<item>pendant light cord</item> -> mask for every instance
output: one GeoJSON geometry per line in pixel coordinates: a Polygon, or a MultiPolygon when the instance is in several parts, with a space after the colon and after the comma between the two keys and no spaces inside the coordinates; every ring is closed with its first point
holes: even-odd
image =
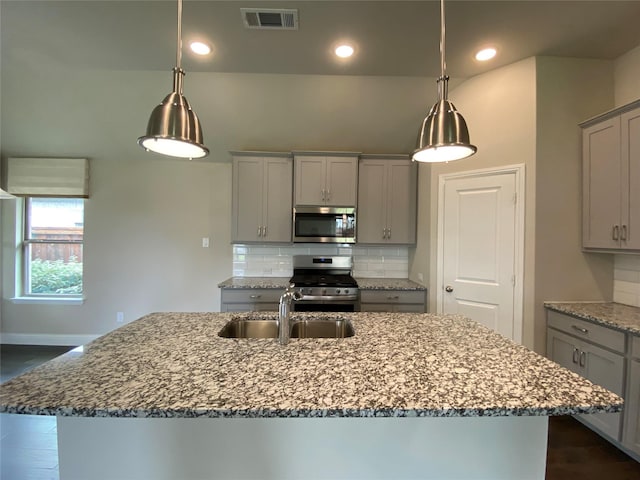
{"type": "Polygon", "coordinates": [[[176,68],[181,69],[182,39],[182,0],[177,0],[177,41],[176,64],[176,68]]]}
{"type": "Polygon", "coordinates": [[[445,13],[444,0],[440,0],[440,24],[441,30],[440,45],[441,75],[437,82],[439,87],[439,100],[446,100],[448,94],[447,90],[448,78],[446,75],[445,46],[445,13]]]}
{"type": "Polygon", "coordinates": [[[181,67],[182,49],[182,0],[177,0],[177,37],[176,60],[176,66],[173,70],[174,74],[174,82],[173,89],[175,93],[182,95],[182,87],[184,72],[181,67]]]}

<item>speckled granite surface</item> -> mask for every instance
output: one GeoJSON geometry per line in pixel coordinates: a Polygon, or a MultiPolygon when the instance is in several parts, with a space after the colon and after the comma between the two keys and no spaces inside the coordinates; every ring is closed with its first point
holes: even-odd
{"type": "Polygon", "coordinates": [[[154,417],[198,417],[457,416],[556,415],[621,410],[621,398],[521,346],[464,317],[423,314],[356,313],[350,314],[293,314],[293,319],[335,315],[352,319],[356,336],[344,339],[295,339],[283,347],[274,339],[225,339],[217,335],[223,325],[233,317],[276,318],[274,313],[154,313],[126,325],[86,345],[82,353],[70,352],[0,386],[0,412],[72,416],[154,417]]]}
{"type": "Polygon", "coordinates": [[[290,277],[232,277],[218,284],[218,288],[235,289],[245,289],[249,288],[264,289],[286,289],[289,285],[289,281],[290,277]]]}
{"type": "Polygon", "coordinates": [[[380,278],[356,278],[358,285],[361,290],[409,290],[413,291],[417,290],[422,291],[426,290],[426,287],[413,281],[406,279],[380,278]]]}
{"type": "Polygon", "coordinates": [[[640,335],[640,308],[612,302],[545,302],[544,305],[549,309],[568,314],[589,321],[636,335],[640,335]]]}
{"type": "MultiPolygon", "coordinates": [[[[218,284],[218,287],[231,289],[236,288],[263,288],[285,289],[289,284],[289,278],[279,277],[232,277],[218,284]]],[[[410,280],[406,279],[378,278],[356,278],[359,288],[365,290],[426,290],[426,287],[410,280]]]]}

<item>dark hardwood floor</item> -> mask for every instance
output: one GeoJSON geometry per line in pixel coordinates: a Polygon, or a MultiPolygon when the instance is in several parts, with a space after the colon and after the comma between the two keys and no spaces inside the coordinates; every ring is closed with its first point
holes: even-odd
{"type": "MultiPolygon", "coordinates": [[[[546,480],[640,480],[640,464],[571,417],[550,417],[546,480]]],[[[0,480],[58,480],[56,417],[0,414],[0,480]]],[[[0,345],[0,383],[68,351],[72,347],[56,347],[0,345]]]]}

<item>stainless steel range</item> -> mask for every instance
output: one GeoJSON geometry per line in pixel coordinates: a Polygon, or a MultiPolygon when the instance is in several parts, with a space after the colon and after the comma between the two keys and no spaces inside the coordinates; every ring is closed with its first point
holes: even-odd
{"type": "Polygon", "coordinates": [[[356,280],[351,275],[353,263],[351,256],[329,256],[295,255],[293,259],[293,275],[290,280],[296,290],[302,294],[302,298],[293,304],[293,311],[316,311],[351,312],[360,310],[360,294],[356,280]]]}

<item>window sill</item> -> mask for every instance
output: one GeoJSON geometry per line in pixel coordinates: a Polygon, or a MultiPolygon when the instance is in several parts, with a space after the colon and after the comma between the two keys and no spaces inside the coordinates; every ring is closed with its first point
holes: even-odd
{"type": "Polygon", "coordinates": [[[84,297],[80,298],[63,298],[41,297],[14,297],[10,299],[13,304],[36,304],[59,305],[82,305],[84,302],[84,297]]]}

